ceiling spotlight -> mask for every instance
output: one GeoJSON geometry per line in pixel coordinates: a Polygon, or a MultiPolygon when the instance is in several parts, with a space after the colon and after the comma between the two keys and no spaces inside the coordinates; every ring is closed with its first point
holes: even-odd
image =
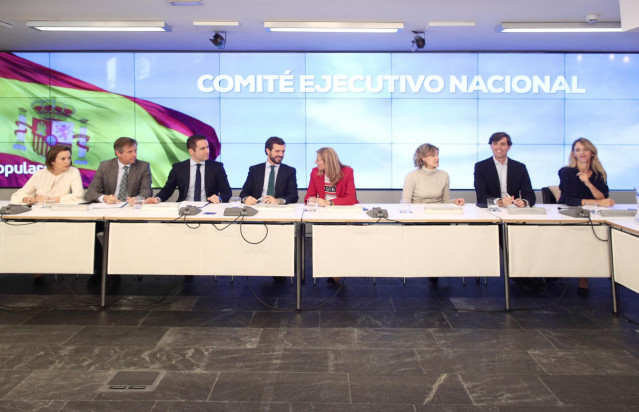
{"type": "Polygon", "coordinates": [[[215,32],[214,36],[210,39],[211,43],[220,49],[224,49],[225,48],[226,38],[226,32],[222,31],[220,32],[215,32]]]}
{"type": "Polygon", "coordinates": [[[421,31],[413,31],[414,37],[412,41],[412,45],[411,48],[413,52],[417,50],[421,50],[424,49],[426,43],[425,38],[425,32],[421,31]]]}

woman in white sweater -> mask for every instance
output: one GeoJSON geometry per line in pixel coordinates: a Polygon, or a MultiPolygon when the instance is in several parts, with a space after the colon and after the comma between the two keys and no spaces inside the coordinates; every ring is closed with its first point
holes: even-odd
{"type": "Polygon", "coordinates": [[[11,203],[22,203],[26,204],[43,203],[47,199],[51,199],[57,203],[79,203],[83,201],[83,188],[81,176],[79,170],[71,165],[71,151],[68,146],[60,145],[55,145],[49,152],[46,157],[45,163],[46,167],[35,172],[25,185],[11,196],[11,203]]]}
{"type": "Polygon", "coordinates": [[[444,171],[436,169],[439,165],[439,149],[433,145],[426,143],[419,146],[416,150],[413,159],[417,170],[411,172],[406,176],[403,189],[402,199],[408,200],[412,203],[454,203],[461,206],[465,204],[464,198],[450,199],[450,186],[449,175],[444,171]]]}

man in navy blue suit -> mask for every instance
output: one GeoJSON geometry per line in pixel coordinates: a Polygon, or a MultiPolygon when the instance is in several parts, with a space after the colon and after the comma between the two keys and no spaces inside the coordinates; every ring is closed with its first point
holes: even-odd
{"type": "Polygon", "coordinates": [[[228,202],[232,193],[223,164],[209,159],[209,145],[205,136],[199,135],[193,135],[188,138],[186,144],[190,155],[190,159],[173,164],[165,185],[155,197],[149,198],[145,202],[153,204],[168,200],[173,194],[177,186],[179,193],[177,201],[208,201],[212,203],[228,202]]]}
{"type": "Polygon", "coordinates": [[[253,205],[261,201],[268,204],[283,204],[296,203],[298,200],[298,194],[295,168],[281,163],[283,159],[285,151],[285,143],[283,139],[273,136],[268,139],[265,144],[265,152],[267,156],[266,162],[251,166],[249,169],[248,175],[240,195],[242,202],[248,205],[253,205]]]}
{"type": "Polygon", "coordinates": [[[488,198],[498,198],[498,206],[505,207],[513,205],[518,207],[533,206],[535,202],[535,196],[527,169],[524,164],[508,158],[507,154],[513,144],[511,138],[506,132],[498,132],[491,135],[489,143],[493,152],[493,157],[486,159],[475,164],[474,175],[474,184],[478,204],[486,204],[488,198]]]}

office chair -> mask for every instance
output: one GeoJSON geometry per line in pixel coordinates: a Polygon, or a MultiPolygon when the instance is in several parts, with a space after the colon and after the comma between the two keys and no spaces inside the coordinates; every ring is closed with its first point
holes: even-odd
{"type": "Polygon", "coordinates": [[[559,186],[555,185],[551,186],[541,187],[542,201],[545,204],[556,204],[560,196],[559,186]]]}

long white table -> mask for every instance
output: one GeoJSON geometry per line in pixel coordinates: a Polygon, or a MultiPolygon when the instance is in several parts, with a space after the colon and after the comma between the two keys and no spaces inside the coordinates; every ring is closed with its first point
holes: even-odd
{"type": "Polygon", "coordinates": [[[639,293],[639,275],[637,262],[634,258],[638,257],[639,247],[639,225],[633,217],[613,217],[605,219],[612,228],[611,235],[612,252],[613,262],[614,278],[617,283],[639,293]]]}
{"type": "MultiPolygon", "coordinates": [[[[639,227],[632,218],[604,218],[594,215],[590,224],[587,219],[567,217],[558,213],[558,205],[537,205],[546,209],[547,214],[511,214],[505,209],[493,213],[469,203],[463,207],[463,213],[425,213],[423,205],[411,205],[412,213],[400,213],[398,204],[360,205],[360,210],[332,207],[309,212],[300,204],[277,208],[260,208],[256,216],[240,219],[223,216],[225,205],[207,205],[201,214],[180,219],[177,204],[166,204],[162,207],[137,209],[130,208],[104,209],[93,207],[87,211],[57,211],[36,206],[25,214],[4,217],[9,223],[0,224],[0,273],[93,273],[96,223],[103,222],[105,235],[101,303],[105,304],[106,276],[110,274],[297,276],[297,308],[301,308],[301,280],[303,276],[303,255],[304,223],[313,224],[313,277],[349,276],[354,277],[500,277],[500,229],[503,237],[502,267],[505,274],[506,310],[510,309],[508,278],[513,277],[606,277],[612,280],[613,312],[617,312],[615,281],[639,293],[639,282],[632,259],[639,246],[639,227]],[[370,218],[363,210],[381,206],[389,212],[388,219],[370,218]]],[[[621,210],[635,205],[617,205],[621,210]]]]}
{"type": "MultiPolygon", "coordinates": [[[[256,216],[236,217],[224,216],[224,210],[229,204],[207,204],[200,214],[180,219],[177,203],[172,207],[164,207],[110,209],[104,231],[108,234],[108,265],[105,271],[110,275],[134,274],[141,275],[207,275],[242,276],[273,276],[294,277],[300,266],[301,239],[299,234],[302,210],[298,205],[276,208],[258,207],[259,212],[256,216]]],[[[301,308],[301,282],[298,276],[298,309],[301,308]]]]}
{"type": "Polygon", "coordinates": [[[425,277],[500,276],[499,253],[499,219],[472,204],[464,206],[462,214],[441,212],[425,214],[423,205],[411,205],[412,213],[400,213],[398,204],[383,204],[379,205],[359,205],[364,208],[382,207],[389,212],[388,219],[370,218],[363,210],[359,212],[348,209],[343,211],[335,207],[321,208],[316,212],[305,212],[304,221],[312,224],[313,277],[345,276],[350,277],[425,277]]]}
{"type": "MultiPolygon", "coordinates": [[[[101,290],[101,306],[105,307],[106,279],[107,275],[181,275],[272,276],[294,277],[300,266],[301,244],[300,230],[302,209],[301,205],[275,208],[259,207],[257,216],[240,218],[224,216],[224,210],[229,204],[206,205],[200,214],[181,218],[178,212],[179,203],[137,209],[127,206],[119,208],[105,208],[94,204],[86,211],[56,211],[35,205],[31,211],[10,217],[12,223],[0,225],[0,273],[71,273],[92,274],[94,270],[94,250],[96,235],[96,221],[103,221],[104,231],[103,260],[101,290]]],[[[301,307],[301,282],[298,278],[298,308],[301,307]]]]}
{"type": "MultiPolygon", "coordinates": [[[[40,206],[34,206],[31,211],[22,214],[9,217],[5,216],[6,222],[0,224],[0,273],[29,273],[88,274],[94,273],[94,249],[96,221],[101,219],[100,213],[95,214],[84,212],[80,214],[76,212],[56,211],[40,206]]],[[[2,201],[0,206],[7,205],[9,201],[2,201]]]]}
{"type": "MultiPolygon", "coordinates": [[[[501,219],[505,251],[505,294],[507,311],[510,309],[509,288],[508,279],[520,277],[556,277],[589,278],[593,277],[612,278],[611,288],[613,312],[617,314],[617,304],[614,273],[612,269],[612,256],[609,239],[611,235],[607,220],[598,215],[591,215],[590,221],[586,218],[574,218],[559,213],[559,208],[565,208],[565,205],[542,205],[535,205],[546,210],[546,214],[511,214],[504,208],[493,214],[501,219]]],[[[628,205],[617,205],[614,209],[626,209],[628,205]]]]}

